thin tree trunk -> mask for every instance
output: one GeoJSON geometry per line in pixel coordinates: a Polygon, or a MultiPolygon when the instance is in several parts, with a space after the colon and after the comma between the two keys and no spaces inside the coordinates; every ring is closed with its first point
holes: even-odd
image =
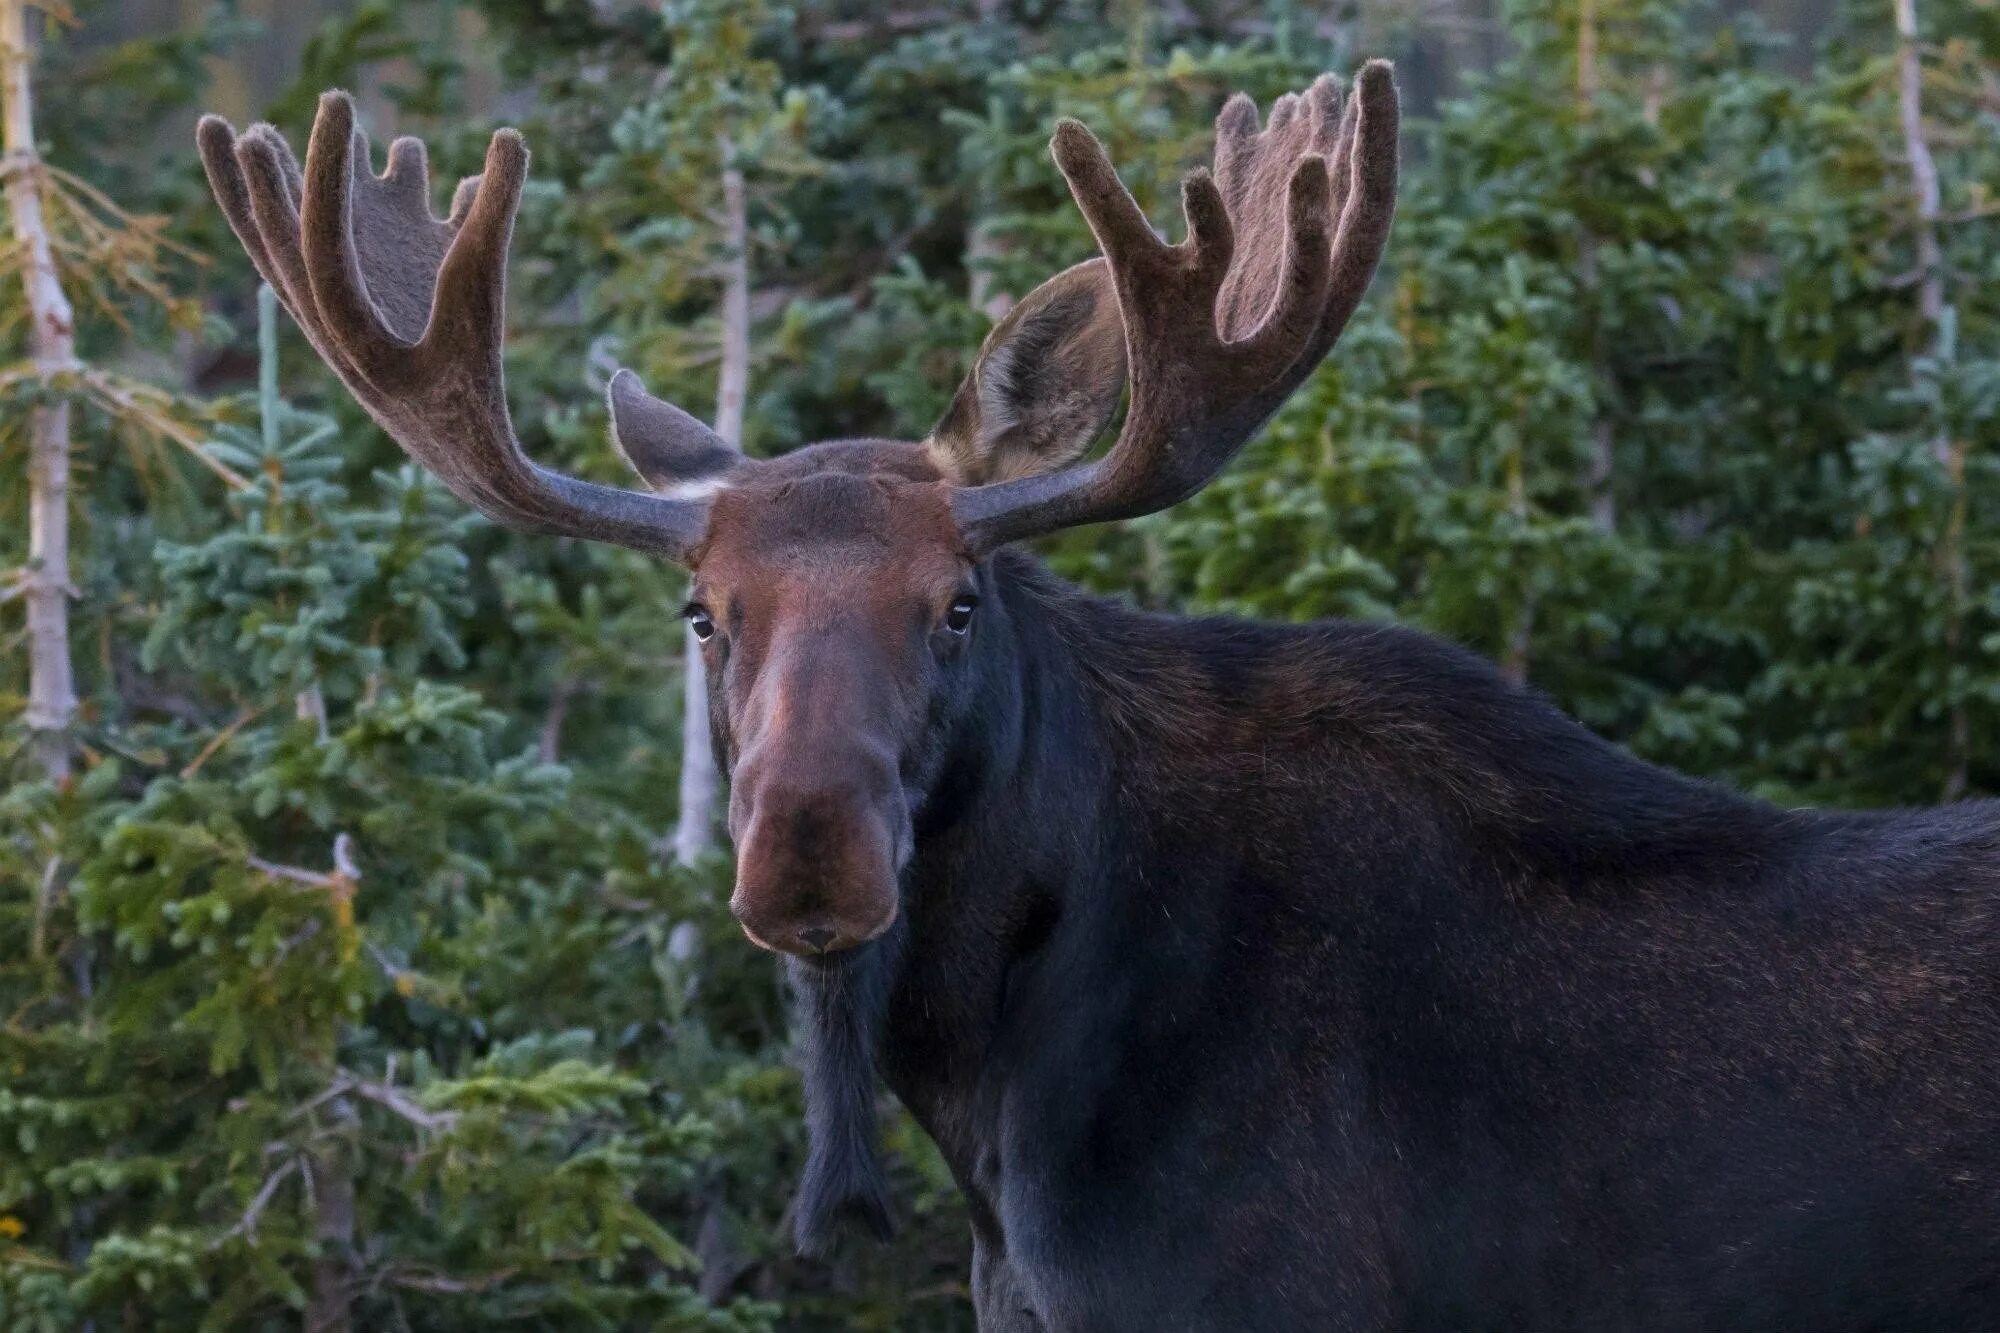
{"type": "MultiPolygon", "coordinates": [[[[1013,296],[997,287],[991,269],[993,264],[1006,250],[987,221],[996,206],[998,192],[989,167],[982,167],[976,188],[965,242],[965,264],[968,274],[968,303],[996,324],[1012,309],[1013,296]]],[[[1003,128],[1005,113],[998,98],[988,100],[987,122],[996,133],[1003,128]]],[[[978,11],[983,22],[991,22],[998,18],[1000,10],[999,0],[979,0],[978,11]]]]}
{"type": "MultiPolygon", "coordinates": [[[[733,144],[726,137],[722,144],[722,185],[727,253],[722,304],[722,337],[715,423],[715,431],[729,446],[741,449],[748,384],[750,349],[750,284],[746,184],[733,144]]],[[[712,745],[705,671],[698,641],[689,629],[684,644],[685,680],[684,734],[678,817],[674,838],[675,858],[684,865],[698,861],[714,844],[715,815],[720,793],[720,776],[712,745]]]]}
{"type": "Polygon", "coordinates": [[[1127,69],[1135,75],[1146,67],[1151,28],[1150,0],[1124,0],[1122,17],[1125,25],[1127,69]]]}
{"type": "Polygon", "coordinates": [[[329,739],[329,724],[324,695],[318,684],[312,684],[295,696],[295,713],[299,720],[311,722],[315,726],[319,739],[323,742],[329,739]]]}
{"type": "MultiPolygon", "coordinates": [[[[1666,98],[1670,84],[1670,72],[1665,62],[1658,62],[1652,68],[1648,76],[1642,100],[1642,118],[1648,126],[1656,129],[1660,126],[1666,98]]],[[[1655,174],[1649,166],[1641,172],[1643,182],[1650,185],[1655,184],[1655,174]]]]}
{"type": "MultiPolygon", "coordinates": [[[[281,444],[278,351],[277,302],[274,290],[266,284],[258,289],[259,372],[259,399],[261,439],[267,456],[274,459],[281,444]]],[[[296,718],[314,723],[321,742],[329,739],[328,720],[323,690],[314,682],[294,695],[294,709],[296,718]]]]}
{"type": "MultiPolygon", "coordinates": [[[[1914,211],[1919,310],[1925,325],[1919,356],[1946,357],[1952,354],[1944,263],[1938,230],[1941,196],[1939,178],[1922,119],[1922,70],[1915,0],[1892,0],[1897,39],[1899,121],[1908,166],[1911,200],[1914,211]]],[[[1947,472],[1952,496],[1938,554],[1946,595],[1944,635],[1947,677],[1956,677],[1962,661],[1969,583],[1964,544],[1966,505],[1966,441],[1953,439],[1941,425],[1932,438],[1932,451],[1947,472]]],[[[1946,773],[1941,794],[1951,801],[1965,794],[1969,781],[1971,730],[1966,700],[1954,679],[1947,716],[1946,773]]]]}
{"type": "MultiPolygon", "coordinates": [[[[1526,583],[1513,622],[1509,628],[1500,664],[1503,677],[1516,685],[1526,684],[1529,675],[1533,630],[1538,608],[1538,598],[1531,583],[1526,583]]],[[[1524,530],[1531,520],[1526,481],[1526,438],[1521,433],[1507,461],[1507,496],[1509,513],[1517,520],[1524,530]]]]}
{"type": "MultiPolygon", "coordinates": [[[[30,645],[30,684],[26,718],[43,771],[58,782],[70,774],[70,730],[77,708],[68,629],[70,466],[70,407],[64,400],[33,407],[29,423],[29,555],[22,587],[30,645]]],[[[29,318],[29,352],[43,380],[75,366],[74,317],[59,280],[42,202],[43,168],[34,143],[31,74],[33,54],[27,33],[26,0],[0,0],[0,122],[4,123],[6,195],[12,233],[23,248],[22,275],[29,318]]]]}
{"type": "MultiPolygon", "coordinates": [[[[311,1287],[303,1321],[304,1333],[352,1333],[357,1247],[356,1159],[360,1149],[360,1120],[353,1098],[341,1094],[324,1106],[325,1124],[317,1129],[307,1153],[316,1254],[311,1268],[311,1287]]],[[[311,877],[328,895],[334,920],[341,929],[354,931],[352,905],[361,879],[350,835],[337,834],[332,847],[330,873],[311,877]]],[[[329,1082],[340,1078],[341,1025],[337,1022],[324,1032],[324,1066],[329,1082]]]]}
{"type": "Polygon", "coordinates": [[[554,764],[560,761],[562,735],[568,712],[578,686],[572,678],[564,677],[556,681],[539,735],[538,746],[538,758],[543,764],[554,764]]]}
{"type": "Polygon", "coordinates": [[[1596,0],[1580,0],[1578,14],[1577,71],[1576,94],[1580,110],[1587,117],[1593,108],[1598,86],[1598,33],[1596,0]]]}
{"type": "Polygon", "coordinates": [[[1935,163],[1924,131],[1922,113],[1922,77],[1915,0],[1892,0],[1898,37],[1899,113],[1910,177],[1911,193],[1917,216],[1916,237],[1920,311],[1928,324],[1926,351],[1934,349],[1945,306],[1945,283],[1937,225],[1940,208],[1940,187],[1935,163]]]}
{"type": "Polygon", "coordinates": [[[1586,484],[1589,490],[1591,521],[1598,532],[1608,535],[1615,533],[1617,526],[1617,500],[1613,485],[1615,474],[1615,448],[1612,428],[1609,418],[1600,412],[1591,423],[1591,452],[1586,477],[1586,484]]]}
{"type": "MultiPolygon", "coordinates": [[[[1586,297],[1585,312],[1591,326],[1591,376],[1596,403],[1589,431],[1590,451],[1583,481],[1594,528],[1607,535],[1617,527],[1617,503],[1614,489],[1615,445],[1613,429],[1603,401],[1609,394],[1610,374],[1606,363],[1599,289],[1598,238],[1586,229],[1579,242],[1579,281],[1586,297]]],[[[1581,0],[1578,20],[1576,100],[1579,119],[1587,120],[1593,115],[1599,86],[1597,10],[1595,0],[1581,0]]]]}
{"type": "Polygon", "coordinates": [[[355,1251],[356,1201],[352,1156],[359,1118],[350,1099],[341,1096],[330,1103],[325,1113],[333,1128],[325,1132],[329,1138],[310,1154],[314,1240],[319,1252],[312,1265],[310,1294],[304,1320],[304,1333],[351,1333],[353,1259],[355,1251]]]}
{"type": "Polygon", "coordinates": [[[718,384],[715,430],[729,446],[741,449],[748,384],[750,344],[750,285],[746,185],[733,143],[725,140],[722,146],[722,187],[726,233],[725,283],[722,300],[722,342],[718,384]]]}
{"type": "Polygon", "coordinates": [[[988,200],[982,192],[977,213],[969,225],[966,243],[966,264],[969,276],[968,289],[968,302],[996,323],[1012,309],[1013,301],[1011,294],[996,288],[991,271],[991,263],[1005,252],[984,219],[988,200]]]}
{"type": "MultiPolygon", "coordinates": [[[[1955,675],[1961,665],[1969,601],[1969,571],[1964,548],[1968,506],[1966,477],[1967,443],[1962,439],[1945,442],[1946,463],[1952,496],[1941,555],[1944,566],[1947,602],[1945,634],[1946,660],[1955,675]]],[[[1963,797],[1968,790],[1972,740],[1969,712],[1962,688],[1955,681],[1947,718],[1947,768],[1941,796],[1947,802],[1963,797]]]]}
{"type": "MultiPolygon", "coordinates": [[[[36,761],[50,782],[65,783],[71,774],[71,732],[77,708],[68,623],[71,413],[68,401],[54,396],[28,412],[29,557],[21,581],[30,653],[29,697],[24,717],[36,761]]],[[[46,177],[33,134],[33,55],[24,0],[0,0],[0,163],[12,236],[18,248],[28,319],[27,351],[42,384],[77,367],[73,313],[55,264],[42,193],[46,177]]],[[[49,858],[36,898],[31,951],[36,958],[47,956],[49,919],[64,889],[60,859],[49,858]]],[[[96,1207],[86,1202],[64,1228],[70,1261],[80,1267],[88,1254],[96,1207]]],[[[87,1003],[92,992],[90,947],[81,943],[69,951],[69,963],[78,995],[87,1003]]],[[[96,1320],[84,1322],[83,1333],[94,1333],[96,1320]]]]}

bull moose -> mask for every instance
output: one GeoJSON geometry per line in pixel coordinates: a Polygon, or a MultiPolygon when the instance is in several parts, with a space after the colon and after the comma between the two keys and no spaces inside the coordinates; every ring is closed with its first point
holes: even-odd
{"type": "Polygon", "coordinates": [[[1377,268],[1395,204],[1399,104],[1390,67],[1373,62],[1346,93],[1329,77],[1259,113],[1240,95],[1219,116],[1214,169],[1184,181],[1185,241],[1160,240],[1085,127],[1062,122],[1052,150],[1102,254],[1049,280],[996,327],[946,413],[923,442],[843,439],[751,461],[621,371],[608,386],[615,441],[650,489],[630,492],[551,473],[526,459],[510,425],[502,378],[505,259],[528,152],[503,129],[443,220],[433,216],[422,144],[398,139],[378,177],[346,95],[321,100],[302,169],[275,130],[204,119],[198,139],[213,189],[252,261],[328,364],[390,436],[467,503],[505,525],[626,545],[688,567],[738,861],[731,908],[754,943],[791,955],[812,1146],[796,1213],[801,1244],[820,1245],[842,1217],[889,1225],[873,1115],[882,1078],[938,1143],[969,1203],[979,1325],[988,1330],[1970,1329],[2000,1327],[2000,807],[1844,814],[1779,809],[1639,761],[1457,647],[1380,624],[1277,625],[1147,614],[1065,585],[1013,544],[1047,532],[1163,510],[1209,482],[1331,350],[1377,268]],[[1085,457],[1130,389],[1123,427],[1106,453],[1085,457]]]}

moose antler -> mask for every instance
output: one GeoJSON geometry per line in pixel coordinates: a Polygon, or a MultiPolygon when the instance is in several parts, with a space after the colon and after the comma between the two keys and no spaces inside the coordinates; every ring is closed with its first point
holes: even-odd
{"type": "MultiPolygon", "coordinates": [[[[386,432],[462,500],[500,523],[527,530],[600,540],[682,559],[704,538],[707,506],[700,500],[663,498],[582,481],[541,468],[522,453],[506,406],[503,369],[506,252],[527,172],[528,152],[518,133],[503,129],[491,138],[483,175],[461,182],[446,220],[431,214],[425,149],[415,138],[394,141],[384,175],[372,175],[368,144],[347,94],[331,91],[319,100],[303,174],[284,139],[269,125],[252,126],[240,139],[220,117],[203,117],[197,139],[212,189],[258,272],[280,297],[315,349],[386,432]]],[[[691,418],[663,404],[651,423],[675,437],[644,441],[646,452],[713,456],[714,437],[691,418]]]]}
{"type": "Polygon", "coordinates": [[[1174,246],[1160,240],[1116,174],[1100,144],[1080,122],[1062,121],[1052,141],[1054,156],[1109,265],[1125,330],[1131,392],[1126,424],[1103,457],[1057,472],[958,490],[952,507],[967,542],[978,551],[1056,529],[1156,512],[1191,495],[1215,476],[1327,354],[1357,308],[1385,246],[1394,209],[1399,112],[1391,66],[1378,60],[1363,67],[1344,108],[1334,79],[1323,75],[1306,94],[1281,97],[1261,133],[1254,104],[1239,93],[1217,121],[1216,175],[1196,170],[1182,184],[1188,239],[1174,246]]]}

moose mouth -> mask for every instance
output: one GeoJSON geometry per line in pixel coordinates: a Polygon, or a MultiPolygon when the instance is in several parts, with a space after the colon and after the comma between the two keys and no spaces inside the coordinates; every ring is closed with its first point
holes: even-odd
{"type": "Polygon", "coordinates": [[[829,966],[844,960],[857,950],[881,937],[893,926],[897,914],[892,909],[879,923],[860,932],[845,931],[834,925],[809,925],[795,929],[791,935],[795,943],[782,945],[761,936],[739,916],[738,923],[746,939],[759,948],[817,966],[829,966]]]}
{"type": "Polygon", "coordinates": [[[855,801],[845,792],[781,790],[748,798],[740,822],[737,879],[729,907],[748,939],[761,948],[802,958],[837,956],[876,939],[892,926],[898,913],[900,871],[909,860],[910,822],[902,807],[886,815],[855,801]]]}

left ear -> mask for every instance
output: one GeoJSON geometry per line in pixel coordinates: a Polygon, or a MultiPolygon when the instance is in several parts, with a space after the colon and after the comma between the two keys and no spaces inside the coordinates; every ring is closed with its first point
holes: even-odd
{"type": "Polygon", "coordinates": [[[1056,471],[1076,460],[1108,424],[1124,387],[1127,372],[1123,325],[1107,266],[1098,258],[1060,273],[1023,299],[988,336],[971,371],[925,444],[945,476],[960,486],[980,485],[1056,471]]]}
{"type": "Polygon", "coordinates": [[[742,456],[699,420],[674,405],[651,396],[633,371],[621,369],[613,376],[607,389],[613,442],[654,492],[666,495],[701,493],[714,489],[734,466],[742,461],[742,456]]]}

